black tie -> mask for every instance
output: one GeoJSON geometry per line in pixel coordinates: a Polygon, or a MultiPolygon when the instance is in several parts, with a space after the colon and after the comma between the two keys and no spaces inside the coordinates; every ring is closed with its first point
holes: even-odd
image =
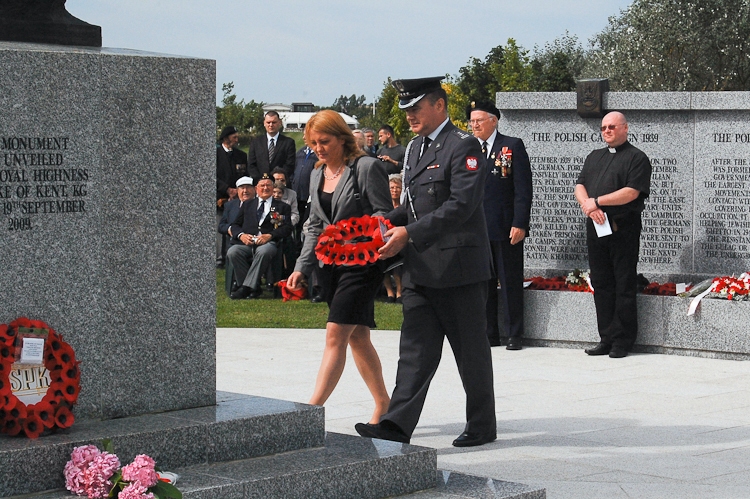
{"type": "Polygon", "coordinates": [[[488,144],[485,140],[482,145],[482,152],[486,159],[487,155],[487,148],[488,144]]]}
{"type": "Polygon", "coordinates": [[[421,158],[430,146],[431,140],[429,137],[425,137],[423,141],[423,145],[418,159],[421,160],[421,158]]]}
{"type": "Polygon", "coordinates": [[[268,151],[269,155],[269,163],[273,161],[274,156],[275,152],[275,148],[274,139],[272,138],[271,137],[268,151]]]}
{"type": "Polygon", "coordinates": [[[259,203],[257,213],[257,219],[259,226],[264,213],[264,200],[259,200],[259,203]]]}

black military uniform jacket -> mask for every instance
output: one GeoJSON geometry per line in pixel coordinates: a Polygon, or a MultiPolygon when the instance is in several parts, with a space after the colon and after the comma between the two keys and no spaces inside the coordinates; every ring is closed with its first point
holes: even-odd
{"type": "Polygon", "coordinates": [[[405,225],[411,240],[404,250],[404,285],[418,285],[435,288],[462,286],[492,278],[491,256],[483,207],[486,172],[486,164],[482,158],[481,147],[474,137],[460,130],[449,121],[419,160],[423,137],[416,137],[408,146],[404,174],[404,188],[410,190],[405,203],[388,214],[388,218],[396,225],[405,225]]]}

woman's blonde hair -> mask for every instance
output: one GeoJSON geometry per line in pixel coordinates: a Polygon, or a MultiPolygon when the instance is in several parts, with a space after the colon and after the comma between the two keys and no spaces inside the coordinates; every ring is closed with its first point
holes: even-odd
{"type": "MultiPolygon", "coordinates": [[[[365,154],[357,145],[351,130],[338,112],[331,110],[323,110],[316,113],[310,118],[305,126],[304,138],[305,142],[309,144],[309,133],[313,131],[330,135],[343,139],[344,160],[348,164],[354,158],[365,155],[365,154]]],[[[319,168],[324,162],[318,161],[314,167],[319,168]]]]}

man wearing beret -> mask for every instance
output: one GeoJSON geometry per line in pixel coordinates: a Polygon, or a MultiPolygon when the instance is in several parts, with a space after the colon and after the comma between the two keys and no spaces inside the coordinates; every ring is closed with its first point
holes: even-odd
{"type": "Polygon", "coordinates": [[[483,155],[487,161],[487,177],[484,198],[484,207],[496,276],[489,281],[487,307],[487,334],[492,346],[501,345],[498,323],[498,295],[503,301],[505,330],[508,336],[506,349],[511,350],[521,350],[524,330],[523,317],[524,311],[523,302],[524,254],[523,241],[528,233],[532,199],[532,177],[529,159],[522,139],[506,136],[496,132],[500,112],[492,103],[473,101],[467,109],[467,119],[474,135],[480,143],[483,155]]]}
{"type": "MultiPolygon", "coordinates": [[[[246,173],[247,161],[247,155],[236,147],[239,141],[239,134],[236,126],[225,126],[222,131],[219,138],[220,143],[217,147],[216,178],[216,188],[217,210],[216,216],[217,227],[223,214],[224,203],[237,196],[236,181],[246,173]]],[[[226,237],[217,232],[217,248],[216,263],[218,268],[223,268],[227,249],[227,242],[226,237]]]]}
{"type": "Polygon", "coordinates": [[[403,253],[403,320],[396,384],[388,410],[377,424],[358,423],[355,428],[361,436],[408,443],[418,422],[429,386],[439,364],[445,337],[451,345],[466,394],[466,425],[463,433],[453,441],[453,446],[464,447],[486,444],[497,439],[491,351],[486,334],[486,314],[487,282],[491,277],[491,255],[482,203],[486,174],[480,146],[474,138],[454,126],[447,116],[447,95],[440,83],[443,77],[393,81],[399,93],[399,107],[405,110],[411,130],[418,136],[408,145],[404,169],[405,203],[387,215],[396,227],[386,232],[387,242],[380,250],[382,259],[403,253]]]}

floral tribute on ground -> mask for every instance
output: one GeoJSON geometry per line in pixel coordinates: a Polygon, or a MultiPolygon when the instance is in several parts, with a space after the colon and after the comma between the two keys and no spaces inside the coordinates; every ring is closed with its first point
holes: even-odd
{"type": "Polygon", "coordinates": [[[136,456],[132,463],[120,468],[120,461],[113,451],[111,442],[105,439],[104,444],[106,451],[101,451],[96,445],[87,445],[74,448],[70,459],[64,469],[66,488],[74,494],[92,499],[116,498],[123,499],[182,499],[182,493],[173,485],[174,481],[161,476],[157,470],[155,461],[147,455],[143,454],[136,456]]]}
{"type": "Polygon", "coordinates": [[[68,428],[75,422],[71,410],[77,402],[80,391],[80,376],[79,363],[71,346],[63,340],[61,335],[57,333],[44,322],[21,317],[8,324],[0,324],[0,414],[1,432],[10,435],[22,434],[33,439],[38,438],[46,429],[68,428]],[[21,347],[19,332],[22,328],[45,332],[47,337],[44,343],[43,362],[49,377],[50,384],[42,400],[32,405],[26,405],[13,392],[10,379],[10,375],[21,347]]]}
{"type": "Polygon", "coordinates": [[[378,249],[385,244],[381,229],[381,224],[388,229],[393,227],[390,222],[382,217],[372,217],[368,215],[350,218],[327,226],[319,237],[315,250],[317,258],[327,265],[365,265],[376,262],[379,258],[378,249]]]}

